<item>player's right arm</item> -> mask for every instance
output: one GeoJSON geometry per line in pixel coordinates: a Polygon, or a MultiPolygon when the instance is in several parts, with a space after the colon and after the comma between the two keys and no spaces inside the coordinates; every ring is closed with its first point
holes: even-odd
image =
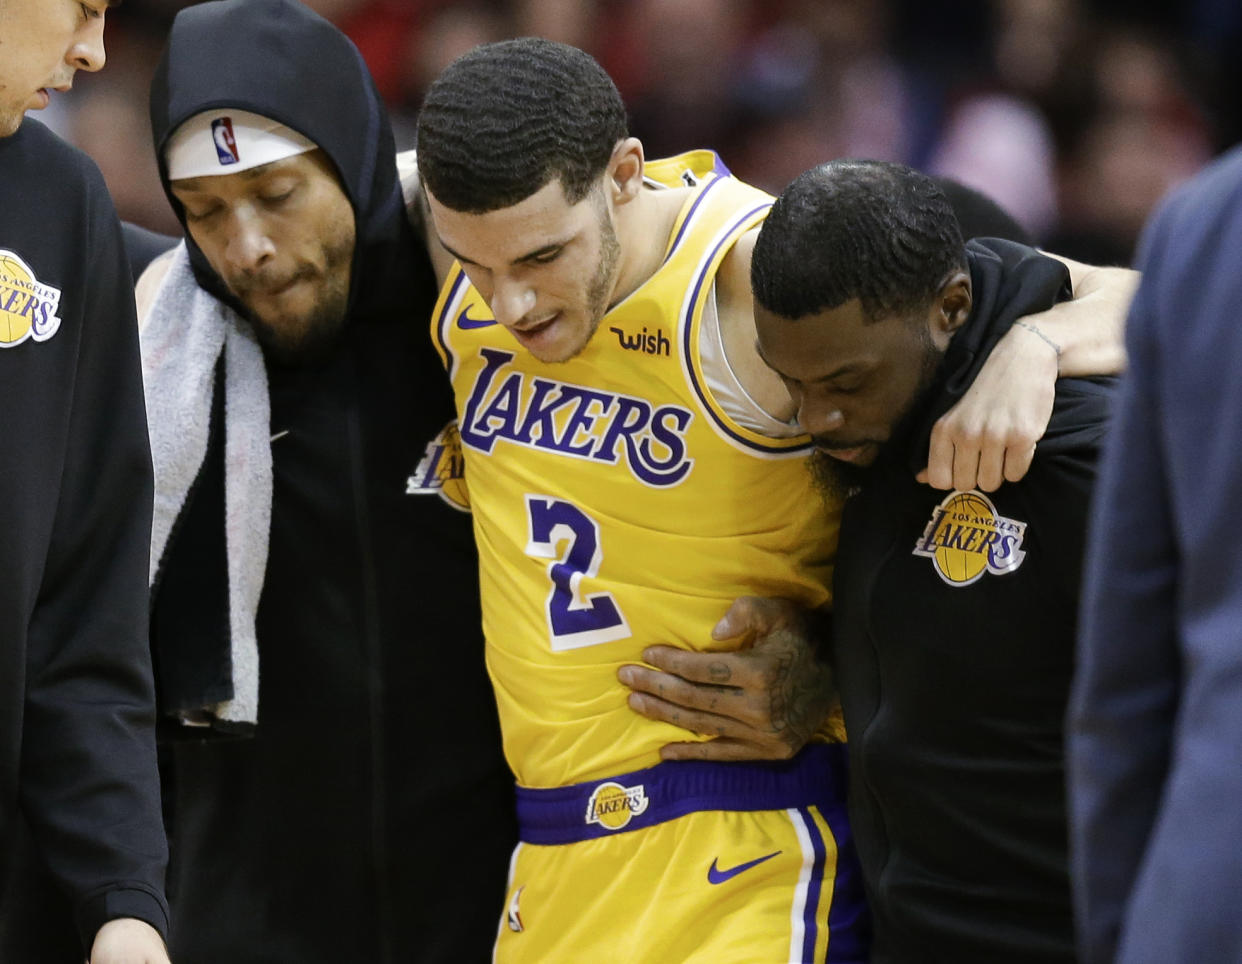
{"type": "Polygon", "coordinates": [[[175,248],[159,256],[150,263],[140,276],[135,286],[135,296],[139,329],[141,331],[149,314],[160,285],[170,268],[175,248]]]}
{"type": "MultiPolygon", "coordinates": [[[[1112,374],[1124,363],[1121,336],[1125,314],[1137,282],[1137,274],[1127,269],[1098,268],[1059,258],[1069,269],[1075,298],[1025,318],[999,341],[964,398],[936,422],[931,439],[928,466],[918,477],[937,488],[995,490],[1003,481],[1018,481],[1029,468],[1036,440],[1044,434],[1051,414],[1056,378],[1063,374],[1112,374]]],[[[795,415],[787,390],[758,357],[749,273],[758,227],[742,237],[722,262],[717,278],[717,297],[724,352],[743,389],[772,417],[786,421],[795,415]]]]}
{"type": "Polygon", "coordinates": [[[434,270],[438,289],[443,287],[455,260],[440,242],[433,225],[425,194],[422,189],[418,173],[416,151],[408,150],[397,154],[396,161],[408,218],[416,233],[425,243],[434,270]]]}

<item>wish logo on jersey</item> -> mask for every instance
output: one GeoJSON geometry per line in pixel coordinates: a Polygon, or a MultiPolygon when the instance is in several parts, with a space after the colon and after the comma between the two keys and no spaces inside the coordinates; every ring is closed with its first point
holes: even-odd
{"type": "Polygon", "coordinates": [[[618,830],[628,825],[633,817],[645,812],[650,802],[645,793],[645,786],[641,784],[633,787],[627,787],[615,782],[604,782],[596,787],[589,798],[585,819],[587,824],[597,824],[607,829],[618,830]]]}
{"type": "Polygon", "coordinates": [[[503,373],[516,354],[498,349],[482,348],[479,353],[485,364],[470,389],[460,424],[462,444],[481,452],[490,453],[498,440],[581,459],[614,465],[623,454],[630,472],[642,483],[656,487],[675,486],[686,478],[695,462],[689,457],[686,435],[695,414],[675,405],[656,406],[646,400],[512,371],[503,373]]]}
{"type": "Polygon", "coordinates": [[[669,356],[671,344],[668,338],[662,329],[656,329],[655,333],[650,333],[645,325],[642,329],[641,334],[630,334],[620,328],[614,326],[609,329],[612,333],[616,334],[620,347],[628,351],[641,352],[648,355],[658,355],[669,356]]]}
{"type": "Polygon", "coordinates": [[[955,587],[967,586],[978,580],[986,571],[996,575],[1012,572],[1019,568],[1027,553],[1020,548],[1024,539],[1026,523],[999,515],[989,499],[977,490],[963,492],[954,491],[938,505],[913,551],[914,555],[932,559],[935,569],[943,581],[955,587]]]}
{"type": "Polygon", "coordinates": [[[12,251],[0,249],[0,348],[14,347],[29,339],[39,342],[45,341],[53,336],[59,328],[61,320],[57,315],[61,293],[60,289],[41,283],[23,259],[12,251]]]}
{"type": "Polygon", "coordinates": [[[456,421],[451,421],[426,447],[423,456],[415,470],[407,479],[406,495],[439,495],[445,502],[462,511],[469,511],[470,507],[460,436],[456,421]]]}

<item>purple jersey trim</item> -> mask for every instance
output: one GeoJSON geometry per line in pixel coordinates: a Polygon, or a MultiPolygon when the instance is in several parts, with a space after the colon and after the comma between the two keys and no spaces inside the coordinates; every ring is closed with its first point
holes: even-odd
{"type": "Polygon", "coordinates": [[[813,861],[803,914],[804,934],[801,960],[810,962],[815,960],[815,950],[818,933],[817,918],[826,859],[826,850],[823,838],[818,826],[809,808],[801,807],[799,811],[805,823],[812,847],[813,861]]]}
{"type": "Polygon", "coordinates": [[[517,814],[521,841],[542,846],[566,844],[642,829],[699,811],[777,811],[812,805],[844,807],[846,747],[842,744],[816,744],[807,747],[792,760],[770,763],[716,763],[700,761],[668,761],[652,767],[604,779],[550,789],[517,788],[517,814]],[[648,805],[642,813],[633,814],[624,828],[612,829],[586,821],[590,798],[600,783],[615,783],[627,788],[642,787],[648,805]]]}
{"type": "Polygon", "coordinates": [[[722,178],[715,178],[704,187],[692,204],[665,256],[663,263],[667,263],[677,250],[684,236],[691,225],[698,209],[712,189],[722,182],[722,178]]]}

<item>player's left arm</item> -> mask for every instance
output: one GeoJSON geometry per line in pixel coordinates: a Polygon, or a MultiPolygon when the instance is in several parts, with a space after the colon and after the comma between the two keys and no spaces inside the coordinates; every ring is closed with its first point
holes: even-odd
{"type": "MultiPolygon", "coordinates": [[[[918,478],[936,488],[993,491],[1005,481],[1017,481],[1028,472],[1037,440],[1045,433],[1051,415],[1057,377],[1118,373],[1124,366],[1123,330],[1125,317],[1140,276],[1130,269],[1093,267],[1052,254],[1069,269],[1074,298],[1045,311],[1023,318],[1000,340],[964,397],[937,422],[933,430],[927,467],[918,478]]],[[[773,417],[787,421],[795,415],[793,403],[780,379],[764,364],[757,351],[749,270],[757,228],[741,238],[722,264],[717,276],[717,296],[723,342],[730,365],[748,394],[773,417]]]]}
{"type": "Polygon", "coordinates": [[[1028,472],[1038,439],[1045,433],[1051,415],[1057,377],[1114,374],[1125,368],[1123,333],[1125,317],[1140,276],[1130,269],[1093,267],[1049,253],[1069,268],[1074,299],[1020,319],[997,345],[962,399],[936,423],[932,434],[927,467],[917,478],[939,489],[995,491],[1004,481],[1017,481],[1028,472]]]}
{"type": "Polygon", "coordinates": [[[795,603],[781,599],[743,597],[736,600],[712,632],[716,641],[737,640],[738,650],[731,652],[693,652],[670,646],[649,646],[642,655],[647,665],[628,664],[619,668],[618,679],[633,691],[627,699],[631,708],[647,718],[666,722],[713,739],[666,744],[661,750],[661,758],[726,761],[791,758],[812,738],[837,702],[830,671],[817,654],[819,639],[824,632],[823,621],[795,603]]]}

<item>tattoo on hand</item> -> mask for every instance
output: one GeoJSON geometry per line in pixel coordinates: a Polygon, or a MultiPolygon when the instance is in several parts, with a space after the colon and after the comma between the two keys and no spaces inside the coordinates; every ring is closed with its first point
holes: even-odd
{"type": "Polygon", "coordinates": [[[831,691],[827,671],[817,663],[810,650],[790,645],[784,652],[777,654],[777,661],[772,670],[772,685],[770,689],[770,718],[773,733],[795,753],[809,741],[826,715],[831,703],[831,691]]]}
{"type": "Polygon", "coordinates": [[[723,683],[728,682],[731,678],[731,671],[728,665],[722,662],[714,662],[708,665],[708,673],[711,679],[715,683],[723,683]]]}

